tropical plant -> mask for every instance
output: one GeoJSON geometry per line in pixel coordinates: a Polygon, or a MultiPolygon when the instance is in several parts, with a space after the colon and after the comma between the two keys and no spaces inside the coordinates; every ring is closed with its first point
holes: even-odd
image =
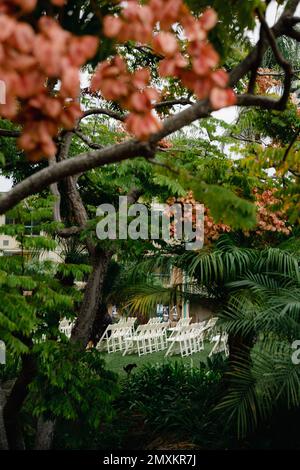
{"type": "Polygon", "coordinates": [[[300,325],[299,254],[294,254],[279,248],[254,249],[237,246],[232,236],[222,235],[213,248],[194,253],[164,257],[160,256],[158,260],[146,260],[145,265],[148,272],[152,262],[152,268],[161,265],[174,266],[184,271],[191,280],[182,288],[182,284],[169,287],[160,287],[156,289],[153,283],[148,286],[141,283],[136,289],[132,288],[129,303],[132,308],[149,312],[157,302],[174,303],[174,291],[179,298],[196,299],[200,303],[210,298],[210,305],[215,307],[214,314],[219,317],[218,326],[228,333],[230,350],[229,363],[230,370],[226,376],[226,393],[222,401],[218,406],[218,410],[226,410],[228,418],[236,421],[238,436],[244,436],[253,426],[266,419],[279,404],[285,403],[287,408],[300,406],[299,400],[300,382],[299,368],[292,363],[291,357],[292,353],[291,344],[300,336],[300,325]]]}
{"type": "Polygon", "coordinates": [[[214,426],[210,414],[213,407],[217,402],[221,373],[204,365],[200,368],[195,364],[190,366],[175,362],[146,366],[134,373],[122,383],[122,387],[120,395],[116,401],[115,406],[118,411],[118,419],[129,424],[128,435],[124,437],[123,446],[136,446],[143,448],[158,437],[163,441],[175,437],[178,441],[183,440],[210,447],[217,444],[214,440],[221,430],[220,422],[214,426]]]}

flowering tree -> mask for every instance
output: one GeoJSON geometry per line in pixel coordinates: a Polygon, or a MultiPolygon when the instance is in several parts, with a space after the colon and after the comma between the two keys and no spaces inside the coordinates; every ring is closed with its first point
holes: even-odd
{"type": "MultiPolygon", "coordinates": [[[[284,211],[275,206],[281,203],[277,197],[276,199],[276,189],[271,189],[260,191],[255,187],[253,190],[253,195],[255,199],[255,204],[257,208],[257,215],[256,224],[251,232],[248,229],[243,232],[246,237],[253,235],[257,236],[259,239],[274,233],[278,234],[289,235],[291,232],[291,227],[288,226],[288,218],[284,211]]],[[[216,223],[209,210],[206,206],[204,209],[204,241],[205,245],[212,243],[217,240],[222,234],[232,232],[233,230],[231,226],[220,221],[221,222],[216,223]]],[[[187,196],[176,199],[175,197],[169,198],[167,202],[171,206],[176,203],[189,204],[194,208],[197,202],[194,197],[191,190],[187,195],[187,196]]],[[[195,213],[192,212],[191,217],[194,224],[196,223],[195,213]]],[[[174,234],[174,227],[172,224],[172,234],[174,234]]]]}
{"type": "MultiPolygon", "coordinates": [[[[54,212],[55,222],[64,223],[56,230],[59,236],[67,238],[81,233],[90,258],[92,268],[70,342],[85,348],[88,341],[102,293],[103,284],[114,249],[99,244],[87,230],[89,214],[79,191],[78,175],[83,175],[91,169],[144,156],[152,164],[159,163],[156,154],[168,145],[166,138],[177,131],[223,107],[233,105],[283,111],[289,98],[293,71],[278,49],[276,39],[284,35],[300,40],[299,32],[294,28],[299,21],[295,14],[299,1],[291,0],[285,2],[281,16],[272,28],[267,25],[264,14],[268,1],[250,0],[246,6],[232,0],[227,5],[221,0],[210,2],[201,1],[198,9],[194,1],[166,0],[111,2],[104,0],[81,0],[77,2],[60,0],[5,0],[0,3],[0,78],[6,87],[6,104],[0,105],[0,114],[3,119],[0,137],[17,139],[19,147],[26,153],[30,174],[0,198],[0,214],[5,212],[27,197],[50,187],[57,200],[54,212]],[[261,22],[260,38],[257,45],[244,51],[243,58],[223,59],[223,33],[214,37],[215,31],[227,22],[229,32],[233,23],[241,38],[243,29],[254,26],[254,16],[261,22]],[[125,126],[126,134],[113,144],[105,145],[101,142],[95,142],[88,133],[82,132],[82,121],[100,115],[107,116],[125,126]],[[268,47],[272,49],[276,62],[283,70],[280,98],[265,94],[267,90],[259,82],[261,95],[255,93],[262,58],[268,47]],[[88,95],[98,97],[102,106],[88,107],[79,84],[82,70],[89,71],[88,95]],[[85,146],[74,153],[74,138],[80,139],[85,146]],[[69,211],[67,215],[61,213],[63,203],[68,205],[69,211]],[[143,58],[139,61],[134,59],[139,53],[143,58]],[[183,105],[184,109],[178,112],[178,107],[183,105]]],[[[221,186],[203,186],[184,172],[178,176],[185,182],[186,189],[193,189],[197,200],[201,199],[195,191],[195,186],[200,187],[207,206],[212,214],[207,214],[206,221],[215,231],[219,213],[226,210],[226,216],[217,230],[227,230],[227,224],[234,219],[236,227],[248,228],[255,219],[255,209],[221,186]]],[[[21,396],[25,400],[33,369],[28,370],[28,362],[24,361],[21,373],[5,411],[6,420],[13,426],[19,424],[11,421],[11,409],[17,415],[15,399],[21,396]]],[[[50,447],[55,421],[42,421],[39,426],[36,448],[50,447]]],[[[285,229],[279,214],[270,222],[270,212],[264,213],[264,204],[258,206],[265,229],[272,222],[285,229]]],[[[129,201],[134,202],[140,196],[140,188],[133,187],[128,190],[129,201]]],[[[16,448],[18,444],[13,438],[10,447],[16,448]]],[[[23,402],[18,400],[19,410],[23,402]]]]}
{"type": "MultiPolygon", "coordinates": [[[[78,100],[80,82],[79,77],[80,68],[90,59],[95,56],[99,40],[94,36],[85,36],[78,37],[63,29],[55,16],[44,15],[39,18],[34,26],[23,20],[22,16],[31,13],[38,6],[36,1],[26,2],[15,1],[2,4],[0,11],[2,68],[1,74],[7,88],[7,102],[2,111],[2,116],[13,120],[22,125],[22,133],[18,143],[28,154],[31,159],[53,156],[57,150],[54,141],[61,127],[70,130],[76,125],[76,121],[81,115],[78,100]],[[53,94],[52,80],[60,80],[59,90],[53,94]]],[[[177,77],[200,99],[210,98],[211,106],[216,109],[235,103],[235,96],[231,89],[226,89],[229,78],[225,71],[215,69],[219,61],[218,55],[207,39],[207,32],[217,24],[217,16],[214,10],[208,8],[199,19],[194,18],[182,1],[168,2],[153,0],[146,6],[132,0],[121,9],[120,15],[109,15],[104,17],[103,32],[105,36],[114,38],[121,43],[132,41],[150,45],[155,53],[163,57],[159,66],[159,72],[162,77],[177,77]],[[184,47],[180,47],[178,36],[171,31],[174,23],[181,23],[187,40],[184,47]]],[[[150,135],[160,130],[162,126],[152,112],[154,102],[159,99],[159,92],[149,86],[150,72],[148,68],[140,68],[134,73],[129,73],[126,62],[117,54],[113,59],[102,62],[97,69],[92,81],[91,91],[99,91],[106,100],[119,102],[123,108],[131,112],[125,119],[127,130],[140,139],[147,140],[150,135]]],[[[53,5],[63,8],[65,1],[51,1],[53,5]]]]}
{"type": "MultiPolygon", "coordinates": [[[[261,21],[261,37],[257,46],[228,74],[222,69],[217,69],[220,58],[208,38],[208,33],[218,22],[216,12],[212,8],[204,9],[202,15],[195,17],[182,1],[151,1],[145,4],[132,0],[125,4],[114,5],[115,13],[108,15],[103,14],[107,8],[101,8],[101,2],[82,2],[82,12],[88,17],[88,9],[95,8],[94,13],[101,25],[101,34],[76,36],[64,27],[64,18],[70,8],[69,2],[59,1],[3,1],[0,6],[1,22],[1,78],[6,84],[7,104],[1,106],[1,115],[22,125],[18,143],[32,159],[51,158],[55,156],[57,139],[64,135],[66,130],[74,131],[82,115],[78,106],[80,68],[89,60],[97,56],[97,47],[109,37],[118,45],[131,41],[139,47],[149,46],[159,59],[158,73],[162,77],[178,78],[182,85],[199,98],[186,109],[161,122],[153,112],[159,103],[159,91],[151,86],[149,70],[141,68],[132,73],[128,69],[125,59],[118,54],[111,58],[101,61],[92,80],[91,89],[100,92],[102,97],[119,103],[129,114],[122,116],[127,128],[139,140],[128,140],[116,147],[103,149],[80,155],[71,161],[61,161],[56,165],[37,173],[29,182],[25,181],[0,199],[0,212],[5,211],[23,198],[46,187],[58,180],[98,166],[140,156],[154,155],[159,141],[168,135],[219,108],[235,103],[239,106],[260,106],[267,109],[283,109],[290,93],[292,69],[277,49],[276,38],[284,34],[298,39],[294,26],[298,20],[293,18],[298,2],[292,0],[288,1],[281,17],[273,28],[269,28],[262,14],[264,2],[251,2],[261,21]],[[278,63],[283,68],[285,75],[283,93],[279,100],[263,95],[254,95],[254,88],[260,59],[270,45],[278,63]],[[250,73],[248,93],[235,95],[231,89],[250,73]]],[[[72,24],[72,29],[81,29],[79,24],[72,24]]],[[[0,134],[7,136],[8,132],[4,130],[0,134]]]]}

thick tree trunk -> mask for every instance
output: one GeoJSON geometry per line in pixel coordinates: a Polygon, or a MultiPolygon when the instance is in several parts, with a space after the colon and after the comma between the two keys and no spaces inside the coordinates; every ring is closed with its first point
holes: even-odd
{"type": "MultiPolygon", "coordinates": [[[[71,342],[79,344],[83,348],[85,348],[89,340],[92,328],[100,302],[102,298],[102,287],[107,271],[109,263],[113,253],[109,251],[108,252],[104,252],[96,250],[95,256],[92,260],[92,271],[89,277],[86,288],[84,297],[77,320],[71,335],[71,342]]],[[[44,420],[40,417],[38,424],[35,445],[35,450],[48,450],[52,448],[53,438],[56,424],[55,420],[44,420]]]]}
{"type": "Polygon", "coordinates": [[[229,360],[230,368],[233,369],[235,368],[235,362],[239,361],[243,358],[243,363],[251,366],[251,351],[254,344],[255,340],[254,334],[250,334],[246,336],[235,335],[229,334],[228,340],[229,346],[229,360]]]}
{"type": "Polygon", "coordinates": [[[55,428],[56,422],[55,420],[44,420],[41,416],[38,420],[36,437],[35,440],[35,444],[34,446],[35,450],[47,450],[51,449],[52,445],[55,428]]]}
{"type": "MultiPolygon", "coordinates": [[[[107,272],[110,261],[113,255],[113,250],[104,251],[95,244],[92,239],[88,237],[85,242],[88,251],[91,259],[92,266],[92,270],[87,283],[84,296],[76,322],[72,332],[70,342],[79,344],[83,348],[85,348],[91,336],[92,330],[98,310],[103,298],[103,285],[107,272]]],[[[69,178],[64,180],[61,188],[65,193],[64,201],[68,204],[67,216],[73,218],[76,224],[81,227],[85,225],[88,219],[87,213],[77,187],[75,178],[69,178]]],[[[36,439],[35,448],[41,450],[46,450],[51,449],[56,422],[52,421],[44,421],[41,419],[38,424],[36,439]]],[[[135,202],[143,192],[139,189],[133,188],[128,195],[128,204],[135,202]]]]}
{"type": "Polygon", "coordinates": [[[72,332],[71,341],[78,343],[84,348],[87,344],[90,337],[94,321],[102,299],[103,284],[113,252],[111,251],[104,252],[97,250],[92,260],[92,264],[93,268],[88,280],[83,301],[80,310],[77,320],[72,332]]]}
{"type": "Polygon", "coordinates": [[[7,438],[8,444],[10,450],[25,450],[25,446],[22,433],[22,429],[19,420],[19,413],[28,394],[28,388],[35,376],[36,372],[36,365],[34,357],[31,355],[24,355],[22,358],[22,368],[19,376],[15,382],[4,406],[3,415],[7,438]]]}
{"type": "Polygon", "coordinates": [[[5,394],[1,383],[0,384],[0,450],[8,450],[8,445],[5,426],[4,424],[3,411],[3,410],[6,400],[5,394]]]}
{"type": "Polygon", "coordinates": [[[95,319],[92,326],[91,333],[89,340],[95,345],[97,344],[105,330],[108,325],[109,324],[105,322],[105,319],[109,316],[107,308],[107,304],[104,302],[102,302],[99,307],[97,311],[95,319]]]}

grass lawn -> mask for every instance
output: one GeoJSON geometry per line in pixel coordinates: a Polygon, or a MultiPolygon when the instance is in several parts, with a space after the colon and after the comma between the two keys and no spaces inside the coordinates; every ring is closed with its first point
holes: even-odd
{"type": "MultiPolygon", "coordinates": [[[[210,343],[206,343],[203,351],[199,352],[187,357],[182,358],[180,354],[175,355],[171,356],[165,357],[165,351],[156,352],[154,353],[141,356],[140,357],[136,354],[127,355],[123,357],[121,352],[111,353],[112,354],[103,353],[108,369],[118,373],[122,376],[126,376],[126,372],[123,369],[123,367],[129,364],[136,364],[138,368],[146,364],[154,364],[166,362],[182,362],[189,365],[197,367],[201,361],[205,362],[208,355],[213,346],[214,345],[210,343]]],[[[138,369],[134,369],[135,372],[138,369]]]]}

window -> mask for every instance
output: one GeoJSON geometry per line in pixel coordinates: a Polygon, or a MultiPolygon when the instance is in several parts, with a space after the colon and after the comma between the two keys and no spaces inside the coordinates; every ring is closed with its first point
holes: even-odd
{"type": "Polygon", "coordinates": [[[9,240],[3,240],[3,246],[5,247],[9,246],[9,240]]]}
{"type": "Polygon", "coordinates": [[[8,216],[5,216],[5,224],[8,225],[14,225],[15,223],[15,219],[12,218],[8,216]]]}
{"type": "MultiPolygon", "coordinates": [[[[25,235],[40,235],[40,229],[38,223],[39,222],[31,221],[30,223],[30,221],[24,226],[25,228],[25,235]]],[[[5,219],[5,224],[8,225],[14,225],[20,223],[17,219],[12,218],[8,216],[6,216],[5,219]]]]}
{"type": "Polygon", "coordinates": [[[32,235],[30,236],[36,235],[40,235],[40,228],[37,222],[31,222],[31,224],[25,225],[25,234],[28,235],[32,235]]]}

